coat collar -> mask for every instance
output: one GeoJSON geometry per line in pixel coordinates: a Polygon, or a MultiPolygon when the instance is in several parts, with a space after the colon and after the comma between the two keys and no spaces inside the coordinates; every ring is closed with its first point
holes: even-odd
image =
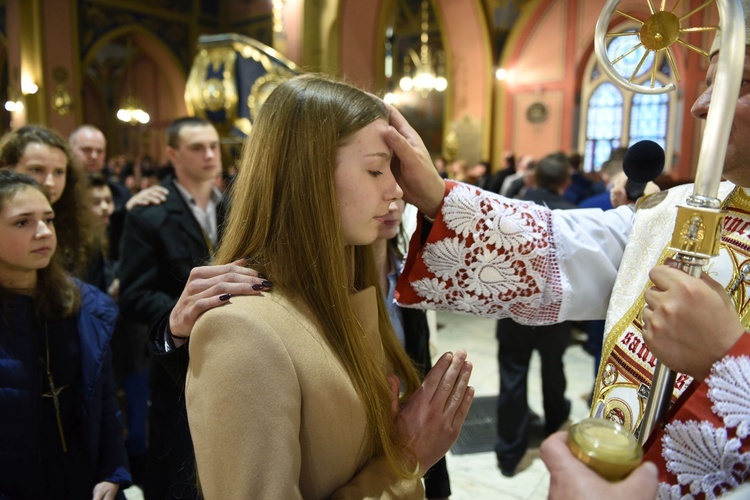
{"type": "Polygon", "coordinates": [[[193,215],[192,211],[175,185],[175,179],[172,175],[166,178],[162,184],[168,191],[167,199],[162,205],[165,210],[170,213],[173,220],[176,220],[181,229],[185,231],[188,235],[205,247],[207,253],[208,249],[202,228],[193,215]]]}

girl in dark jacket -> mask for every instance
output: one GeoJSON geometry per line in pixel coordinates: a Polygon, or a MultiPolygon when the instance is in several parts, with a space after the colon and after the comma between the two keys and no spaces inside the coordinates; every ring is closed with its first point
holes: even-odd
{"type": "Polygon", "coordinates": [[[0,174],[0,469],[0,498],[22,499],[53,498],[89,498],[110,500],[116,497],[120,486],[130,483],[109,349],[109,344],[118,309],[111,300],[93,287],[73,280],[65,274],[55,254],[57,241],[53,223],[54,213],[42,188],[32,178],[4,169],[0,174]]]}

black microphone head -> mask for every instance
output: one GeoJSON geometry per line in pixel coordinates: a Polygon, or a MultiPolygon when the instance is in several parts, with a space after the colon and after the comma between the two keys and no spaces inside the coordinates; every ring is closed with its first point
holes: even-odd
{"type": "Polygon", "coordinates": [[[642,140],[629,147],[623,160],[623,170],[630,181],[645,183],[652,181],[658,178],[664,168],[665,160],[665,153],[662,147],[658,143],[648,140],[642,140]]]}

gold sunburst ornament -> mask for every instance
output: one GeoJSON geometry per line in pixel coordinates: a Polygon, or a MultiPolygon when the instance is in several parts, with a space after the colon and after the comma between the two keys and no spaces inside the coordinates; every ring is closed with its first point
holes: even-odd
{"type": "Polygon", "coordinates": [[[611,78],[616,79],[609,71],[616,72],[612,67],[629,55],[641,48],[645,50],[639,62],[627,81],[632,85],[642,66],[650,55],[654,53],[654,63],[651,69],[649,90],[640,86],[628,89],[643,93],[659,93],[674,90],[675,86],[671,83],[665,87],[655,88],[656,78],[660,59],[666,57],[677,82],[682,81],[670,47],[677,42],[688,49],[708,57],[708,52],[689,43],[681,37],[691,32],[718,30],[718,26],[682,27],[683,22],[687,22],[691,16],[713,4],[716,0],[708,0],[695,9],[679,17],[675,12],[684,0],[677,0],[670,10],[666,10],[666,0],[661,0],[660,9],[657,11],[652,0],[646,0],[651,15],[645,21],[613,7],[617,2],[609,1],[607,6],[612,5],[609,15],[600,17],[597,29],[595,49],[600,60],[609,60],[606,54],[606,40],[616,37],[636,37],[637,39],[631,48],[607,64],[603,65],[604,70],[611,78]],[[606,32],[613,11],[640,24],[640,28],[634,31],[606,32]],[[598,43],[603,39],[605,43],[598,43]]]}

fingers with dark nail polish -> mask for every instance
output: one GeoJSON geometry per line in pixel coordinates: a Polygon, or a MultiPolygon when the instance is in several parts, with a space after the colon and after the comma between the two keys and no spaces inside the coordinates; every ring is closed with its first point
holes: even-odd
{"type": "Polygon", "coordinates": [[[225,301],[229,300],[232,296],[232,295],[228,293],[219,296],[219,300],[224,301],[225,301]]]}
{"type": "Polygon", "coordinates": [[[253,286],[252,284],[252,289],[258,291],[263,290],[265,287],[261,284],[254,284],[253,286]]]}

